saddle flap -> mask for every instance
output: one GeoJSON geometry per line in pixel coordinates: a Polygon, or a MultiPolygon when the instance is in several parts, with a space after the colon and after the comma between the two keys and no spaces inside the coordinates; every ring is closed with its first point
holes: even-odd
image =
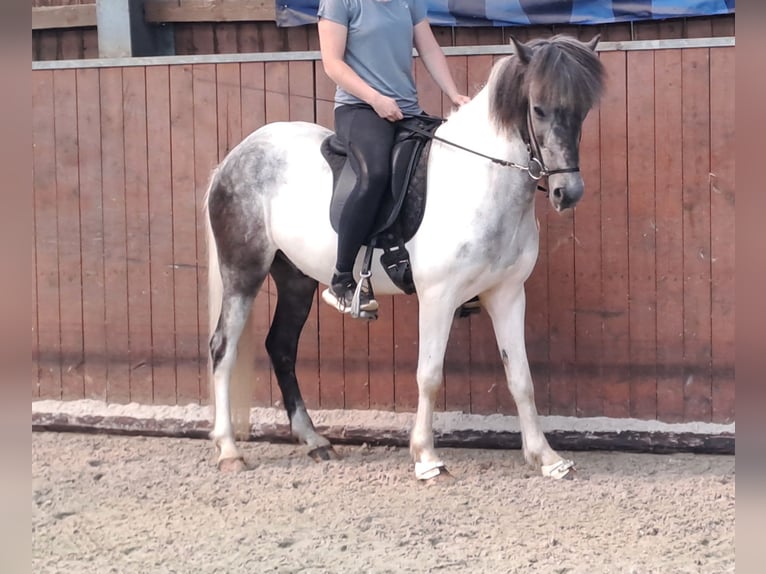
{"type": "MultiPolygon", "coordinates": [[[[430,141],[428,134],[432,133],[444,120],[427,116],[421,116],[400,121],[391,153],[391,173],[389,191],[382,199],[373,229],[365,244],[369,244],[371,239],[391,229],[399,218],[411,185],[411,180],[419,165],[424,149],[430,141]]],[[[334,179],[333,192],[330,208],[330,219],[332,227],[337,231],[341,213],[348,197],[356,182],[356,176],[348,160],[345,147],[335,134],[331,134],[321,143],[321,151],[332,170],[334,179]]],[[[425,177],[418,177],[419,187],[417,191],[420,195],[425,193],[425,177]]],[[[414,203],[422,208],[424,201],[419,201],[414,203]]],[[[415,228],[406,240],[414,235],[415,228]]],[[[419,223],[420,217],[414,217],[419,223]]]]}

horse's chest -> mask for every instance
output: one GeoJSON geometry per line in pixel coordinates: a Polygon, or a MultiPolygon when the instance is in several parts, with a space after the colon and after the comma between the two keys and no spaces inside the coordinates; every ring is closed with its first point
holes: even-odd
{"type": "Polygon", "coordinates": [[[512,268],[522,273],[529,273],[534,266],[537,257],[538,245],[538,231],[533,217],[521,217],[512,219],[500,218],[488,218],[481,222],[477,222],[479,226],[477,247],[481,250],[479,255],[493,271],[503,270],[512,268]]]}

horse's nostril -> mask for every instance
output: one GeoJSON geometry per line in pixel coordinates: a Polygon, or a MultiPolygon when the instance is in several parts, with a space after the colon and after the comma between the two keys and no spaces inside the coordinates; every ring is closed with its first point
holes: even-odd
{"type": "Polygon", "coordinates": [[[563,196],[563,188],[559,187],[558,187],[553,190],[553,194],[556,199],[561,199],[563,196]]]}

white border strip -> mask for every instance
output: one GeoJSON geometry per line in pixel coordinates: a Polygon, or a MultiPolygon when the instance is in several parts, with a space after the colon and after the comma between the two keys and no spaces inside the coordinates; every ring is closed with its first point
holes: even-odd
{"type": "MultiPolygon", "coordinates": [[[[212,407],[192,404],[185,406],[167,406],[131,404],[108,404],[102,401],[90,400],[63,401],[42,400],[32,402],[32,414],[117,418],[121,417],[143,420],[172,420],[195,426],[212,425],[212,407]]],[[[691,434],[708,435],[735,435],[735,423],[723,424],[697,422],[687,423],[665,423],[660,421],[598,417],[582,418],[558,416],[540,416],[542,427],[545,432],[559,431],[582,433],[606,433],[623,432],[691,434]]],[[[414,413],[400,413],[370,410],[313,410],[309,412],[317,427],[346,427],[363,428],[372,433],[377,429],[410,429],[414,421],[414,413]]],[[[520,432],[518,417],[498,414],[488,415],[465,414],[458,412],[436,412],[434,418],[434,429],[436,433],[451,433],[464,431],[481,432],[520,432]]],[[[285,410],[276,408],[252,408],[250,420],[256,435],[260,430],[288,424],[285,410]]]]}
{"type": "MultiPolygon", "coordinates": [[[[40,61],[32,62],[32,70],[48,70],[171,65],[179,65],[294,61],[317,61],[321,59],[319,51],[295,51],[293,52],[277,52],[184,56],[140,57],[126,58],[40,61]]],[[[598,52],[696,48],[709,48],[735,46],[735,37],[715,37],[711,38],[676,39],[612,42],[603,42],[598,45],[598,52]]],[[[512,53],[512,48],[509,44],[480,46],[444,47],[443,50],[447,56],[500,55],[512,53]]]]}

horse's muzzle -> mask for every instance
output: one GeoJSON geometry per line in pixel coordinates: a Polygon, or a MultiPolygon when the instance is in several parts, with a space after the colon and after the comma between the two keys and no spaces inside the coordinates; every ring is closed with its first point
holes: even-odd
{"type": "Polygon", "coordinates": [[[568,183],[569,185],[553,187],[550,193],[550,200],[554,208],[558,211],[562,211],[574,207],[582,197],[584,190],[584,186],[581,179],[577,178],[580,181],[568,183]]]}

